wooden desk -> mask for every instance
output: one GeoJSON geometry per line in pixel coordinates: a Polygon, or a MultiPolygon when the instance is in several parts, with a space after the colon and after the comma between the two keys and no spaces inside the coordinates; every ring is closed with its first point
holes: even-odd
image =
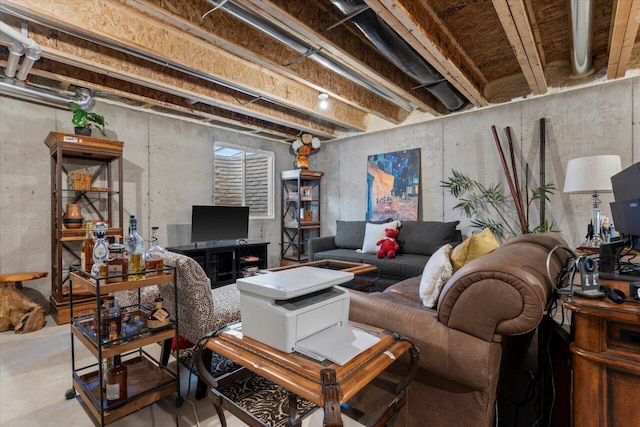
{"type": "MultiPolygon", "coordinates": [[[[634,300],[621,304],[615,304],[607,298],[591,299],[564,295],[562,299],[562,305],[573,312],[572,329],[573,341],[570,347],[573,357],[573,425],[583,427],[597,427],[612,426],[619,427],[640,425],[640,328],[640,303],[634,300]]],[[[628,297],[629,291],[629,282],[624,282],[601,280],[602,284],[622,290],[628,297]]]]}
{"type": "MultiPolygon", "coordinates": [[[[342,426],[340,406],[351,398],[382,373],[385,369],[406,352],[410,351],[411,361],[410,368],[400,383],[379,382],[385,389],[391,391],[396,396],[374,425],[384,425],[404,406],[406,398],[406,389],[416,373],[418,357],[418,352],[411,342],[389,332],[374,327],[353,323],[352,326],[374,333],[380,338],[380,342],[357,356],[343,366],[331,363],[321,363],[293,353],[284,353],[245,336],[232,325],[224,329],[208,339],[203,346],[241,365],[247,369],[289,390],[290,394],[290,426],[301,426],[296,413],[296,397],[300,396],[324,408],[324,426],[342,426]]],[[[216,399],[211,399],[224,426],[223,407],[248,423],[247,418],[238,413],[239,408],[216,391],[217,381],[208,374],[208,370],[198,363],[199,376],[209,383],[212,393],[216,394],[216,399]]],[[[197,361],[202,361],[199,354],[197,361]]]]}

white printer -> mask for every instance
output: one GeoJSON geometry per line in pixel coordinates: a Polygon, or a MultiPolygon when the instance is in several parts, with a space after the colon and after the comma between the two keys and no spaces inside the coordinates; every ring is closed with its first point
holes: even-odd
{"type": "Polygon", "coordinates": [[[353,280],[353,273],[305,266],[285,270],[256,275],[236,280],[240,295],[240,302],[242,329],[244,335],[287,353],[295,351],[296,342],[334,325],[347,325],[349,309],[349,292],[337,285],[353,280]]]}

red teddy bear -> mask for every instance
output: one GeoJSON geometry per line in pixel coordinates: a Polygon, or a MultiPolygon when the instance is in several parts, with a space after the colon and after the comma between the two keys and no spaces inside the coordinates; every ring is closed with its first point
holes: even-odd
{"type": "Polygon", "coordinates": [[[395,240],[399,233],[399,230],[387,228],[385,230],[385,234],[386,238],[380,240],[375,244],[381,246],[377,253],[377,257],[381,259],[386,255],[388,259],[395,258],[396,252],[399,248],[399,244],[395,240]]]}

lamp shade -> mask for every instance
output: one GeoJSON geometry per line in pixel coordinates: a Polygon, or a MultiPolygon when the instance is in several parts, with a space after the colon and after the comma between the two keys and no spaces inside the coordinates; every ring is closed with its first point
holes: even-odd
{"type": "Polygon", "coordinates": [[[621,158],[617,155],[600,155],[596,156],[581,157],[569,160],[567,167],[566,175],[563,192],[568,193],[612,192],[611,177],[621,171],[621,158]]]}

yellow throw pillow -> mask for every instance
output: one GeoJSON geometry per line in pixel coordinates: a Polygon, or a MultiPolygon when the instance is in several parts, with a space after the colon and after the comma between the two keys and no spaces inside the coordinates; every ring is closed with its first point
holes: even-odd
{"type": "Polygon", "coordinates": [[[454,272],[469,262],[481,256],[489,253],[498,248],[499,244],[489,229],[485,228],[483,231],[477,234],[473,234],[459,245],[454,248],[451,254],[451,262],[454,272]]]}

